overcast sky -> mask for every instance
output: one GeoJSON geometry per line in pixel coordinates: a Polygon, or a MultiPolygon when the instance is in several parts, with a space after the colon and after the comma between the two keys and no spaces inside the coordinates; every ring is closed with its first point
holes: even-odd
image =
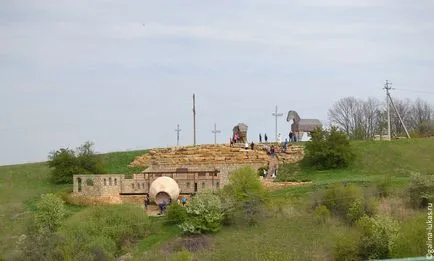
{"type": "MultiPolygon", "coordinates": [[[[317,118],[327,124],[327,111],[337,99],[347,96],[384,98],[383,84],[386,79],[391,80],[394,87],[413,91],[392,91],[395,98],[412,98],[420,97],[434,104],[434,0],[409,1],[405,0],[297,0],[196,1],[82,0],[67,1],[57,0],[0,0],[0,165],[45,160],[51,150],[67,146],[74,148],[88,140],[93,141],[98,152],[102,152],[170,146],[176,144],[176,125],[181,124],[181,145],[193,144],[192,94],[197,93],[197,143],[213,143],[212,129],[215,122],[222,132],[218,137],[218,142],[228,142],[232,127],[240,121],[249,125],[249,140],[256,140],[259,132],[274,138],[274,119],[272,115],[276,104],[285,115],[290,110],[297,110],[302,118],[317,118]]],[[[286,137],[289,127],[286,117],[279,117],[279,132],[286,137]]]]}

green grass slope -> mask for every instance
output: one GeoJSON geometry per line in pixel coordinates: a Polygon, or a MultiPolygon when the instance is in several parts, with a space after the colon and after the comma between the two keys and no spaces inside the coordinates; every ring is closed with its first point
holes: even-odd
{"type": "MultiPolygon", "coordinates": [[[[359,182],[374,182],[387,175],[392,175],[394,184],[401,185],[406,182],[412,172],[419,172],[425,174],[434,174],[434,139],[415,139],[413,140],[401,140],[389,142],[384,141],[360,142],[351,142],[358,157],[352,166],[343,170],[319,171],[299,171],[288,175],[293,175],[298,179],[307,179],[312,180],[312,185],[288,188],[274,192],[275,197],[290,197],[294,195],[310,192],[319,186],[325,185],[336,182],[348,181],[359,182]]],[[[32,204],[41,194],[68,189],[72,185],[54,185],[49,183],[49,169],[46,163],[27,164],[6,166],[0,166],[0,255],[8,260],[17,249],[16,244],[19,236],[25,233],[26,222],[31,218],[32,204]]],[[[139,170],[129,168],[128,164],[137,156],[147,152],[143,150],[139,151],[119,152],[104,154],[108,173],[133,173],[139,170]]],[[[228,240],[241,240],[247,237],[241,237],[225,230],[216,239],[217,246],[228,240]]],[[[213,259],[207,254],[213,254],[224,260],[229,258],[223,250],[212,253],[204,253],[202,257],[206,259],[213,259]]],[[[138,248],[148,249],[150,242],[145,242],[138,248]]],[[[292,226],[293,223],[277,225],[277,231],[281,227],[292,226]]],[[[266,230],[274,230],[273,223],[267,225],[266,230]]],[[[246,234],[253,235],[247,231],[238,231],[239,235],[246,234]]],[[[318,246],[324,242],[311,241],[318,246]]],[[[316,236],[314,229],[311,236],[316,236]]],[[[307,242],[313,238],[306,237],[307,242]]],[[[281,251],[286,250],[282,245],[281,251]]],[[[236,255],[236,248],[232,254],[236,255]]],[[[255,240],[254,236],[249,240],[255,240]]],[[[287,240],[291,239],[289,234],[287,240]]],[[[274,244],[279,244],[277,240],[274,244]]]]}
{"type": "MultiPolygon", "coordinates": [[[[72,185],[54,185],[49,182],[49,176],[50,170],[46,162],[40,163],[24,164],[18,165],[0,166],[0,256],[8,257],[15,251],[16,243],[19,236],[25,233],[26,222],[31,218],[31,211],[33,204],[41,194],[60,191],[61,190],[72,189],[72,185]]],[[[128,165],[136,156],[146,154],[146,150],[118,152],[102,154],[106,163],[107,172],[112,174],[123,173],[132,173],[138,169],[129,168],[128,165]]]]}
{"type": "Polygon", "coordinates": [[[308,192],[327,185],[327,184],[339,182],[352,182],[359,183],[376,182],[383,179],[387,176],[391,176],[392,181],[395,186],[399,186],[406,183],[412,173],[417,172],[424,174],[434,174],[434,139],[426,139],[398,140],[392,142],[386,141],[357,141],[350,143],[356,154],[356,158],[353,164],[349,167],[344,169],[320,171],[299,169],[295,166],[289,166],[285,169],[280,169],[279,174],[284,175],[290,179],[301,180],[311,180],[313,184],[300,187],[291,187],[275,192],[276,196],[288,196],[308,192]]]}

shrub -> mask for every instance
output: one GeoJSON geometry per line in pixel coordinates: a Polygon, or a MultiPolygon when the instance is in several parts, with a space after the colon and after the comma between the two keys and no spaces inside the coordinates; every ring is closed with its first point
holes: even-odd
{"type": "Polygon", "coordinates": [[[177,204],[172,204],[167,208],[166,213],[166,223],[171,224],[175,224],[179,225],[183,223],[186,220],[187,216],[186,208],[181,206],[177,204]]]}
{"type": "Polygon", "coordinates": [[[350,233],[348,230],[348,233],[338,235],[335,241],[335,245],[333,249],[333,260],[338,261],[353,261],[360,260],[359,255],[359,243],[360,245],[359,239],[360,235],[358,234],[350,233]]]}
{"type": "Polygon", "coordinates": [[[252,168],[246,167],[237,170],[230,175],[229,184],[224,187],[221,196],[223,203],[223,207],[225,215],[225,223],[239,223],[251,225],[257,223],[262,206],[264,202],[265,195],[264,190],[260,181],[252,168]]]}
{"type": "Polygon", "coordinates": [[[358,187],[354,185],[350,185],[346,186],[342,184],[334,184],[327,189],[322,199],[324,205],[334,214],[341,217],[346,217],[348,210],[353,202],[356,200],[363,200],[363,191],[358,187]]]}
{"type": "Polygon", "coordinates": [[[411,175],[410,184],[407,189],[408,195],[409,195],[410,203],[413,208],[426,208],[429,202],[432,202],[433,198],[434,185],[431,179],[418,173],[411,175]]]}
{"type": "Polygon", "coordinates": [[[391,252],[391,256],[395,258],[400,258],[416,256],[422,256],[426,254],[426,227],[427,229],[426,221],[427,219],[426,214],[422,214],[411,219],[401,224],[395,244],[393,244],[391,252]]]}
{"type": "Polygon", "coordinates": [[[102,159],[99,155],[96,155],[92,149],[93,143],[87,142],[75,150],[70,149],[66,148],[62,148],[56,151],[50,152],[48,164],[51,169],[51,182],[61,184],[64,183],[68,184],[72,183],[72,178],[74,174],[101,174],[105,173],[104,165],[102,159]]]}
{"type": "Polygon", "coordinates": [[[392,247],[396,241],[398,229],[399,227],[398,222],[388,217],[384,217],[378,216],[374,218],[373,217],[363,216],[357,223],[358,227],[361,231],[361,234],[359,250],[359,255],[363,260],[374,259],[382,259],[387,258],[391,256],[391,251],[392,247]]]}
{"type": "Polygon", "coordinates": [[[338,168],[346,167],[353,161],[354,155],[347,136],[336,128],[332,127],[329,131],[327,130],[317,129],[311,133],[311,141],[305,144],[305,155],[303,161],[303,165],[312,167],[320,170],[338,168]]]}
{"type": "Polygon", "coordinates": [[[53,194],[45,194],[41,196],[40,200],[37,204],[37,209],[35,213],[35,223],[41,232],[55,232],[62,223],[66,213],[66,211],[64,207],[64,203],[62,199],[53,194]]]}
{"type": "Polygon", "coordinates": [[[319,205],[315,210],[314,215],[315,220],[319,223],[324,223],[327,221],[331,214],[327,207],[323,205],[319,205]]]}
{"type": "Polygon", "coordinates": [[[360,200],[357,199],[353,201],[349,207],[348,211],[347,212],[347,220],[351,222],[352,223],[354,223],[362,217],[365,213],[362,203],[360,200]]]}
{"type": "Polygon", "coordinates": [[[391,176],[389,175],[387,175],[377,183],[376,188],[378,193],[380,197],[387,197],[389,196],[391,192],[392,184],[391,176]]]}
{"type": "Polygon", "coordinates": [[[209,232],[216,232],[220,230],[223,218],[221,201],[219,197],[213,194],[209,193],[202,193],[204,194],[199,194],[193,197],[189,205],[186,206],[187,218],[184,223],[179,226],[184,233],[189,234],[199,234],[209,232]]]}
{"type": "Polygon", "coordinates": [[[299,181],[298,177],[297,176],[300,171],[300,166],[297,164],[289,164],[287,163],[280,166],[279,167],[279,171],[277,176],[276,177],[276,181],[281,182],[295,182],[299,181]]]}
{"type": "Polygon", "coordinates": [[[150,232],[150,220],[141,207],[126,205],[116,205],[114,206],[104,206],[90,207],[76,214],[67,220],[59,232],[61,239],[58,248],[61,252],[64,260],[113,260],[115,254],[122,246],[138,239],[143,238],[150,232]]]}
{"type": "Polygon", "coordinates": [[[314,199],[314,208],[321,204],[328,208],[333,214],[337,216],[342,218],[350,223],[354,223],[364,215],[373,216],[376,212],[376,207],[375,200],[369,198],[361,188],[355,185],[332,184],[327,190],[321,192],[318,198],[314,199]]]}

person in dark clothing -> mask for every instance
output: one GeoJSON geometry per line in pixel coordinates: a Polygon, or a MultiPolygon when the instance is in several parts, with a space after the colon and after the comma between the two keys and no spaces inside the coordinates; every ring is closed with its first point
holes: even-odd
{"type": "Polygon", "coordinates": [[[259,142],[262,143],[262,136],[263,135],[259,134],[259,142]]]}
{"type": "Polygon", "coordinates": [[[294,135],[291,131],[289,134],[289,141],[292,142],[293,140],[294,135]]]}
{"type": "Polygon", "coordinates": [[[252,151],[253,149],[254,151],[254,145],[253,141],[250,145],[252,151]]]}
{"type": "Polygon", "coordinates": [[[148,195],[146,195],[144,201],[145,210],[147,210],[150,203],[150,200],[148,195]]]}
{"type": "Polygon", "coordinates": [[[275,154],[275,150],[274,146],[271,146],[270,152],[273,157],[275,154]]]}
{"type": "Polygon", "coordinates": [[[265,132],[264,137],[265,143],[269,142],[268,141],[268,138],[266,133],[265,132]]]}
{"type": "Polygon", "coordinates": [[[161,202],[158,204],[160,212],[159,214],[162,215],[164,211],[164,209],[165,203],[163,202],[161,202]]]}

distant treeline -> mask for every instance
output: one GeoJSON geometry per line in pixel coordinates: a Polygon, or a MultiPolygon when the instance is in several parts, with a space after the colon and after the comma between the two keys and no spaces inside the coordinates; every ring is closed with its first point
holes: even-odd
{"type": "MultiPolygon", "coordinates": [[[[328,115],[331,125],[336,126],[341,129],[352,139],[362,140],[367,139],[372,139],[374,135],[387,134],[387,107],[384,102],[380,102],[377,98],[369,98],[365,100],[352,97],[346,97],[337,101],[328,111],[328,115]]],[[[433,106],[426,101],[420,99],[412,100],[408,99],[404,100],[393,99],[395,106],[412,137],[434,136],[434,113],[433,106]]],[[[391,130],[392,136],[405,136],[405,130],[400,122],[397,114],[390,105],[391,123],[391,130]]]]}

